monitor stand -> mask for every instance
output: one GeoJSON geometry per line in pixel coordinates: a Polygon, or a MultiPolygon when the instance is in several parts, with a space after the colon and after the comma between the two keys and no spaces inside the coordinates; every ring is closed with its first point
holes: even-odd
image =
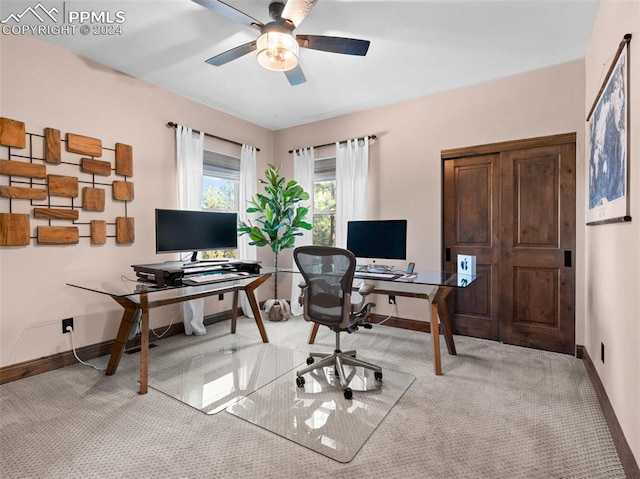
{"type": "Polygon", "coordinates": [[[374,260],[372,263],[364,265],[357,265],[356,271],[360,272],[387,272],[393,269],[393,265],[387,265],[377,264],[374,260]]]}
{"type": "Polygon", "coordinates": [[[190,266],[188,265],[194,266],[198,264],[207,263],[220,263],[227,262],[230,260],[226,258],[224,258],[204,259],[200,260],[197,259],[198,251],[194,251],[191,256],[190,261],[185,263],[183,266],[190,266]]]}

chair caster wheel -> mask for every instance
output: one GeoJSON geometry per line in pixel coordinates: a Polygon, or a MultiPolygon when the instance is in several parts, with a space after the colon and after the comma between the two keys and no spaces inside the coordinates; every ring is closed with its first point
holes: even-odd
{"type": "Polygon", "coordinates": [[[304,387],[305,381],[304,377],[296,377],[296,383],[299,388],[300,388],[304,387]]]}
{"type": "Polygon", "coordinates": [[[352,399],[353,393],[351,389],[352,388],[346,388],[344,391],[344,395],[345,399],[349,399],[348,400],[352,399]]]}
{"type": "Polygon", "coordinates": [[[306,360],[306,364],[309,365],[313,364],[315,361],[315,359],[313,357],[309,356],[306,360]]]}
{"type": "Polygon", "coordinates": [[[382,372],[374,372],[374,376],[375,380],[380,381],[382,381],[383,376],[382,372]]]}

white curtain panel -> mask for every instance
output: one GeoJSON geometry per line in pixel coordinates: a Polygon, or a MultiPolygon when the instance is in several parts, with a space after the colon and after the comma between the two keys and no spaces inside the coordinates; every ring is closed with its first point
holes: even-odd
{"type": "MultiPolygon", "coordinates": [[[[294,179],[310,196],[309,201],[301,202],[301,206],[309,207],[309,212],[307,216],[307,222],[313,223],[313,191],[314,169],[314,152],[313,147],[293,151],[294,171],[294,179]]],[[[302,314],[302,308],[298,302],[300,291],[299,284],[303,279],[300,274],[292,274],[292,278],[291,298],[290,302],[291,306],[291,313],[296,316],[302,314]]],[[[301,246],[313,244],[313,236],[312,231],[303,230],[303,235],[296,238],[296,247],[301,246]]],[[[296,268],[295,261],[292,268],[296,268]]]]}
{"type": "MultiPolygon", "coordinates": [[[[248,145],[242,145],[241,151],[240,164],[239,198],[238,213],[239,219],[245,221],[254,219],[255,215],[251,215],[246,212],[250,199],[256,195],[257,186],[256,148],[248,145]]],[[[250,239],[248,235],[242,235],[238,240],[238,259],[257,261],[257,247],[254,245],[249,245],[250,239]]],[[[240,302],[244,315],[253,318],[254,316],[245,293],[243,291],[240,297],[240,302]]],[[[255,294],[257,302],[259,300],[257,290],[255,294]]]]}
{"type": "MultiPolygon", "coordinates": [[[[203,140],[204,136],[202,132],[195,133],[189,128],[178,125],[176,129],[176,148],[178,183],[178,205],[180,209],[189,210],[201,210],[203,162],[203,140]]],[[[203,299],[180,303],[182,306],[185,334],[203,335],[207,332],[203,322],[203,299]]]]}
{"type": "Polygon", "coordinates": [[[344,146],[336,142],[336,246],[345,248],[347,237],[347,222],[353,220],[361,220],[366,219],[367,185],[368,171],[369,145],[369,138],[348,140],[344,146]]]}

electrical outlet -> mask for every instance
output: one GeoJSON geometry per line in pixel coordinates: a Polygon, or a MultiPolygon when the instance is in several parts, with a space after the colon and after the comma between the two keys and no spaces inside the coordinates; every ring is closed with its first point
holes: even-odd
{"type": "Polygon", "coordinates": [[[388,300],[389,304],[395,305],[396,303],[396,297],[393,295],[389,295],[388,300]]]}
{"type": "Polygon", "coordinates": [[[601,341],[601,361],[604,365],[605,361],[605,347],[603,343],[601,341]]]}
{"type": "Polygon", "coordinates": [[[69,331],[67,331],[67,327],[70,326],[73,330],[74,326],[74,323],[73,318],[67,318],[62,320],[62,330],[63,334],[69,333],[69,331]]]}

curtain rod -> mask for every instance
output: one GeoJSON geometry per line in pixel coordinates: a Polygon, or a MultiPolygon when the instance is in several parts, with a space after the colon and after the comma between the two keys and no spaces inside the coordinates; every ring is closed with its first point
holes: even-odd
{"type": "MultiPolygon", "coordinates": [[[[331,142],[333,143],[329,143],[318,145],[313,146],[313,148],[319,148],[333,145],[337,142],[331,142]]],[[[369,140],[374,140],[378,137],[375,135],[372,135],[368,136],[369,140]]],[[[342,140],[337,143],[344,143],[348,141],[349,140],[342,140]]],[[[295,151],[292,149],[288,151],[290,152],[288,153],[292,153],[295,151]]],[[[357,139],[363,138],[365,137],[360,137],[357,139]]]]}
{"type": "MultiPolygon", "coordinates": [[[[204,135],[213,138],[223,141],[231,143],[236,145],[243,146],[243,144],[235,141],[224,138],[211,134],[204,132],[202,132],[204,135]]],[[[173,122],[168,122],[166,125],[168,127],[175,128],[179,125],[173,122]]],[[[196,133],[200,133],[200,131],[198,130],[191,130],[196,133]]],[[[260,148],[256,147],[256,151],[261,151],[260,148]]]]}

